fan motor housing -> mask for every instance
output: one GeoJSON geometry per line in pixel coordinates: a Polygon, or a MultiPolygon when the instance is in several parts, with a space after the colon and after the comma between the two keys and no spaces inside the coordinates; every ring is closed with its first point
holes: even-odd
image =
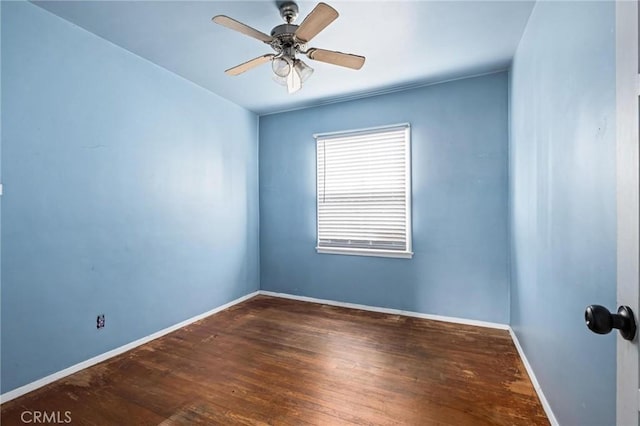
{"type": "Polygon", "coordinates": [[[282,24],[275,27],[271,32],[271,36],[277,38],[284,38],[289,37],[293,38],[298,27],[298,25],[290,24],[282,24]]]}

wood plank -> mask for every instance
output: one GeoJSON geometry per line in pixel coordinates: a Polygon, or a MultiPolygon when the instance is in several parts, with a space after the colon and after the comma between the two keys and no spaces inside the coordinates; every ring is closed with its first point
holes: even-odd
{"type": "Polygon", "coordinates": [[[133,350],[2,405],[1,418],[3,425],[21,424],[20,415],[24,410],[69,411],[74,424],[92,425],[127,424],[144,425],[235,424],[321,425],[342,424],[543,425],[549,424],[508,332],[504,331],[330,306],[266,296],[258,296],[133,350]]]}

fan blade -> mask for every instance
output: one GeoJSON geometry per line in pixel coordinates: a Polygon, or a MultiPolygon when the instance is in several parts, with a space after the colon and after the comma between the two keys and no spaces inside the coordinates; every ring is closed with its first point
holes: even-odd
{"type": "Polygon", "coordinates": [[[361,56],[334,51],[313,48],[308,50],[307,55],[310,59],[328,63],[358,70],[364,65],[365,57],[361,56]]]}
{"type": "Polygon", "coordinates": [[[308,42],[312,39],[339,16],[338,12],[330,6],[321,2],[309,13],[297,29],[295,33],[296,38],[304,43],[308,42]]]}
{"type": "Polygon", "coordinates": [[[212,21],[218,24],[246,35],[255,38],[269,44],[274,38],[253,28],[234,19],[224,15],[217,15],[212,18],[212,21]]]}
{"type": "Polygon", "coordinates": [[[238,75],[242,73],[260,65],[271,60],[275,55],[273,54],[265,54],[229,69],[224,72],[229,75],[234,76],[238,75]]]}

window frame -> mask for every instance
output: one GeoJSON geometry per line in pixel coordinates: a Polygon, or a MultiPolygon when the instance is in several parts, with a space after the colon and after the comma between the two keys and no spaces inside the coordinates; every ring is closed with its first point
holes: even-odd
{"type": "Polygon", "coordinates": [[[411,259],[413,257],[412,236],[412,201],[411,138],[411,127],[409,122],[349,130],[319,133],[313,134],[316,147],[316,174],[315,196],[316,200],[316,252],[320,254],[330,254],[364,256],[411,259]],[[380,133],[395,129],[404,129],[405,135],[405,229],[405,250],[375,249],[371,249],[351,247],[331,247],[321,246],[319,237],[320,219],[320,214],[318,190],[319,179],[318,166],[318,149],[320,140],[325,139],[344,137],[357,136],[380,133]]]}

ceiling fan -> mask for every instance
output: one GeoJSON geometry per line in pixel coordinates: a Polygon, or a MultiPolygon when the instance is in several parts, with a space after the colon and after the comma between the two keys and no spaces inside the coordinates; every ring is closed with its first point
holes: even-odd
{"type": "Polygon", "coordinates": [[[314,9],[310,12],[300,25],[292,24],[298,14],[298,5],[292,1],[279,2],[280,15],[286,23],[274,27],[270,36],[225,15],[217,15],[212,18],[213,22],[259,40],[271,46],[276,53],[271,53],[263,55],[226,70],[225,73],[232,76],[238,75],[264,63],[271,61],[274,74],[274,80],[281,85],[286,86],[289,93],[293,93],[301,89],[302,85],[313,73],[313,69],[296,57],[296,54],[305,54],[309,59],[359,70],[365,62],[365,57],[357,55],[315,48],[307,48],[307,43],[336,19],[339,15],[337,11],[325,3],[318,3],[314,9]]]}

